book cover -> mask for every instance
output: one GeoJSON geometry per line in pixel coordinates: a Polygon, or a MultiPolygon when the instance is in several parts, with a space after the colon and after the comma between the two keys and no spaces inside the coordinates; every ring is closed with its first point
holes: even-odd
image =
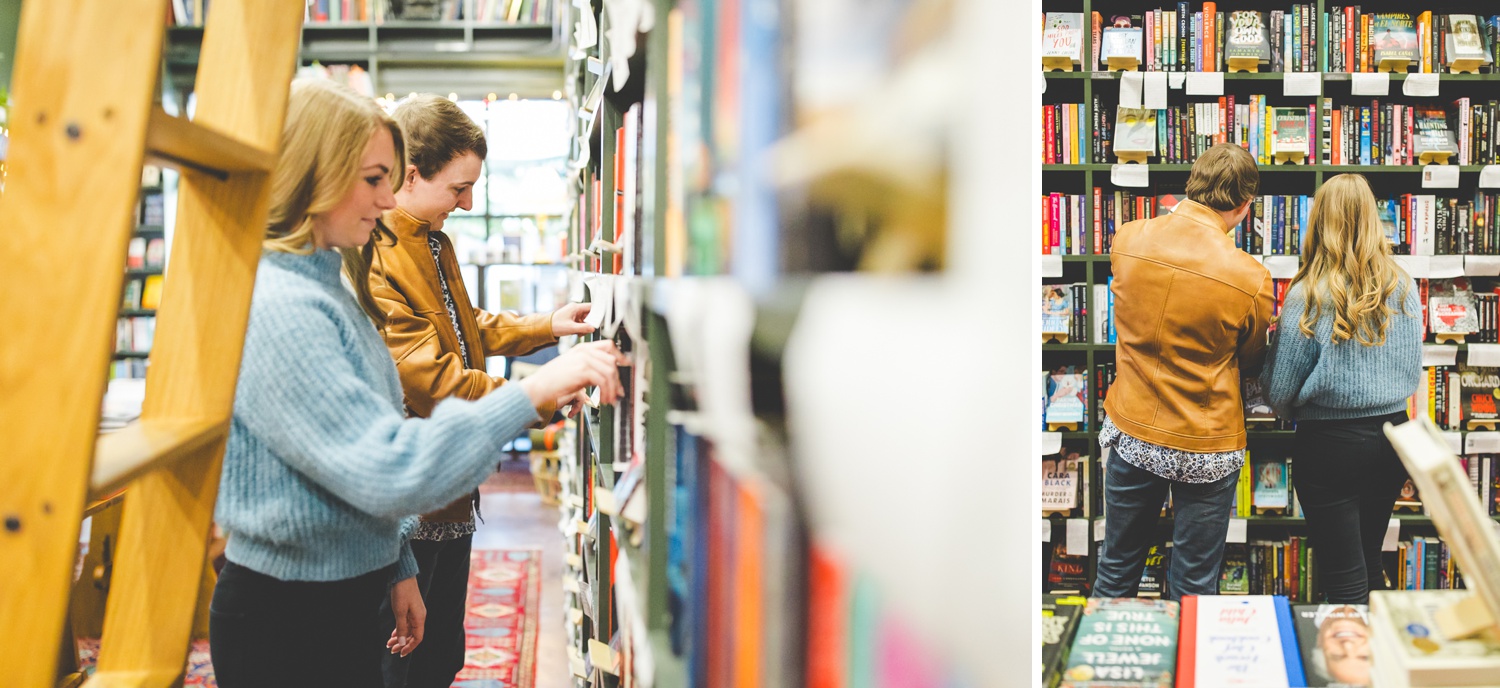
{"type": "Polygon", "coordinates": [[[1168,557],[1170,550],[1168,543],[1158,543],[1150,546],[1146,555],[1141,577],[1138,585],[1137,596],[1144,598],[1159,598],[1164,596],[1168,557]]]}
{"type": "Polygon", "coordinates": [[[1252,470],[1254,477],[1253,496],[1253,506],[1262,509],[1272,508],[1285,509],[1289,506],[1289,489],[1287,477],[1287,464],[1285,458],[1268,449],[1257,449],[1252,470]]]}
{"type": "Polygon", "coordinates": [[[1055,593],[1067,592],[1079,595],[1087,590],[1088,580],[1086,568],[1087,556],[1080,554],[1069,554],[1064,543],[1053,543],[1047,572],[1047,591],[1055,593]]]}
{"type": "Polygon", "coordinates": [[[1045,16],[1045,26],[1042,50],[1042,57],[1066,57],[1076,64],[1082,64],[1083,41],[1082,37],[1084,24],[1082,12],[1047,12],[1045,16]]]}
{"type": "Polygon", "coordinates": [[[1085,420],[1087,387],[1085,374],[1076,372],[1072,366],[1065,366],[1047,376],[1047,393],[1045,419],[1047,423],[1079,423],[1081,428],[1085,420]]]}
{"type": "Polygon", "coordinates": [[[1406,13],[1377,13],[1372,16],[1370,39],[1375,66],[1386,60],[1402,60],[1417,61],[1420,57],[1415,22],[1412,16],[1406,13]]]}
{"type": "Polygon", "coordinates": [[[1419,156],[1428,152],[1445,152],[1455,154],[1459,153],[1456,137],[1449,127],[1447,112],[1443,108],[1418,106],[1413,109],[1414,132],[1412,141],[1415,153],[1419,156]]]}
{"type": "Polygon", "coordinates": [[[162,295],[163,279],[163,275],[150,275],[145,278],[141,299],[141,308],[148,309],[155,309],[159,308],[162,295]]]}
{"type": "Polygon", "coordinates": [[[1371,640],[1367,605],[1325,604],[1293,605],[1293,614],[1307,686],[1311,688],[1371,686],[1371,640]]]}
{"type": "Polygon", "coordinates": [[[1068,333],[1073,313],[1073,308],[1070,285],[1043,285],[1042,294],[1042,333],[1068,333]]]}
{"type": "Polygon", "coordinates": [[[1065,446],[1060,453],[1043,458],[1041,483],[1042,511],[1065,511],[1079,507],[1079,474],[1081,453],[1074,449],[1065,446]]]}
{"type": "Polygon", "coordinates": [[[1466,421],[1477,420],[1500,420],[1500,412],[1497,412],[1496,400],[1500,395],[1500,369],[1461,367],[1459,371],[1462,419],[1466,421]]]}
{"type": "Polygon", "coordinates": [[[1443,17],[1445,32],[1446,61],[1449,65],[1458,60],[1479,60],[1483,64],[1491,64],[1493,59],[1485,47],[1484,36],[1480,29],[1480,22],[1477,16],[1469,14],[1448,14],[1443,17]]]}
{"type": "Polygon", "coordinates": [[[1110,58],[1130,58],[1138,61],[1142,59],[1143,52],[1143,32],[1141,18],[1121,15],[1112,17],[1111,23],[1103,28],[1101,40],[1100,58],[1102,63],[1107,63],[1110,58]]]}
{"type": "Polygon", "coordinates": [[[1115,153],[1126,152],[1144,152],[1150,155],[1156,155],[1157,131],[1157,110],[1118,107],[1116,113],[1114,147],[1115,153]]]}
{"type": "Polygon", "coordinates": [[[1434,334],[1468,334],[1478,331],[1477,313],[1474,307],[1474,297],[1466,278],[1456,278],[1451,280],[1435,280],[1431,282],[1429,299],[1430,327],[1434,334]]]}
{"type": "Polygon", "coordinates": [[[1087,599],[1082,596],[1043,594],[1041,611],[1041,637],[1043,676],[1042,685],[1046,688],[1054,688],[1060,682],[1064,666],[1082,611],[1087,599]]]}
{"type": "Polygon", "coordinates": [[[1182,628],[1178,656],[1178,688],[1209,688],[1305,686],[1288,600],[1281,596],[1190,596],[1182,599],[1182,628]]]}
{"type": "Polygon", "coordinates": [[[1228,29],[1225,39],[1225,59],[1254,58],[1261,64],[1270,63],[1271,49],[1264,15],[1258,11],[1239,10],[1228,13],[1228,29]]]}
{"type": "Polygon", "coordinates": [[[1250,593],[1249,581],[1247,544],[1242,543],[1226,543],[1220,578],[1219,591],[1220,595],[1246,595],[1250,593]]]}
{"type": "Polygon", "coordinates": [[[1109,599],[1088,599],[1081,617],[1061,684],[1062,688],[1142,687],[1172,688],[1176,661],[1179,614],[1178,602],[1131,598],[1109,599]]]}
{"type": "Polygon", "coordinates": [[[1290,107],[1288,108],[1272,108],[1272,154],[1295,152],[1306,152],[1309,144],[1309,130],[1307,112],[1304,108],[1290,107]]]}
{"type": "Polygon", "coordinates": [[[1276,415],[1268,400],[1264,387],[1259,378],[1254,376],[1241,376],[1243,408],[1245,421],[1272,421],[1276,420],[1276,415]]]}

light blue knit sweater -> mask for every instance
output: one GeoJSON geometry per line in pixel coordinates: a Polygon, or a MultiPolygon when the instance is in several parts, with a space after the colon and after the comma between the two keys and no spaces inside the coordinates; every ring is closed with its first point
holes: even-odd
{"type": "Polygon", "coordinates": [[[1421,375],[1421,306],[1416,287],[1408,278],[1406,290],[1396,289],[1386,301],[1393,311],[1382,346],[1365,346],[1351,339],[1331,345],[1332,315],[1322,315],[1314,328],[1315,337],[1305,337],[1298,324],[1307,306],[1303,284],[1294,285],[1286,296],[1279,315],[1271,353],[1261,378],[1271,404],[1283,418],[1322,420],[1360,418],[1404,411],[1407,398],[1416,391],[1421,375]]]}
{"type": "Polygon", "coordinates": [[[506,385],[477,401],[449,400],[439,404],[429,419],[405,419],[399,377],[385,342],[341,282],[339,254],[324,250],[305,256],[267,251],[261,259],[255,286],[215,517],[228,534],[227,558],[237,564],[281,580],[330,581],[356,577],[399,561],[397,581],[414,575],[417,568],[406,539],[415,528],[418,514],[439,508],[472,491],[495,468],[502,446],[538,418],[520,385],[506,385]]]}

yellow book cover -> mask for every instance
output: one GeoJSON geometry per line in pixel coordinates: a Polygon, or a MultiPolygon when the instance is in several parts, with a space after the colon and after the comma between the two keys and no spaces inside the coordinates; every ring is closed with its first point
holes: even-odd
{"type": "Polygon", "coordinates": [[[146,277],[141,299],[141,307],[145,309],[157,309],[160,305],[162,291],[163,275],[151,275],[146,277]]]}

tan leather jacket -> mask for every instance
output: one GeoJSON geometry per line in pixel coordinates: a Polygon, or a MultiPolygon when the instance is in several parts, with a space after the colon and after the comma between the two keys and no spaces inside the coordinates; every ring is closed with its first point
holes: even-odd
{"type": "Polygon", "coordinates": [[[1240,384],[1241,369],[1250,375],[1263,363],[1273,302],[1273,285],[1269,272],[1249,255],[1236,248],[1219,213],[1204,205],[1185,199],[1170,215],[1128,223],[1117,232],[1111,251],[1117,351],[1116,378],[1109,388],[1105,408],[1110,418],[1124,433],[1144,441],[1189,452],[1221,452],[1245,448],[1246,442],[1240,384]]]}
{"type": "MultiPolygon", "coordinates": [[[[478,399],[506,381],[485,373],[485,356],[521,356],[556,342],[551,330],[550,314],[519,316],[502,312],[494,315],[472,308],[451,241],[442,232],[429,232],[430,225],[397,208],[383,214],[382,223],[398,237],[395,246],[377,244],[377,256],[372,265],[370,280],[372,293],[388,321],[383,334],[398,369],[408,410],[417,417],[428,417],[437,403],[445,398],[478,399]],[[458,337],[444,303],[437,267],[427,241],[430,234],[441,244],[441,262],[468,348],[468,366],[462,361],[458,337]]],[[[467,521],[470,513],[470,497],[466,497],[424,518],[437,521],[467,521]]],[[[543,421],[550,419],[555,407],[536,409],[543,421]]]]}

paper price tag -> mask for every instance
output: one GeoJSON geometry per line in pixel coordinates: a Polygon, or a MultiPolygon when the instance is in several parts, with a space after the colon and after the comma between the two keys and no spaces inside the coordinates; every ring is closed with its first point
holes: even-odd
{"type": "Polygon", "coordinates": [[[1468,366],[1485,367],[1500,367],[1500,344],[1488,344],[1474,343],[1467,346],[1467,362],[1468,366]]]}
{"type": "Polygon", "coordinates": [[[1174,89],[1182,89],[1185,81],[1185,73],[1181,72],[1168,72],[1167,76],[1169,88],[1174,89]]]}
{"type": "Polygon", "coordinates": [[[1284,96],[1321,96],[1322,74],[1317,72],[1290,72],[1283,75],[1284,96]]]}
{"type": "Polygon", "coordinates": [[[1065,549],[1069,555],[1087,555],[1089,542],[1089,522],[1085,519],[1067,519],[1065,549]]]}
{"type": "Polygon", "coordinates": [[[1186,72],[1186,95],[1220,96],[1224,94],[1224,74],[1220,72],[1186,72]]]}
{"type": "Polygon", "coordinates": [[[1126,108],[1140,108],[1141,106],[1144,82],[1143,77],[1144,73],[1139,71],[1133,72],[1127,71],[1120,74],[1120,89],[1119,106],[1126,108]]]}
{"type": "Polygon", "coordinates": [[[1042,435],[1041,455],[1045,456],[1059,453],[1061,450],[1062,434],[1055,432],[1044,432],[1042,435]]]}
{"type": "Polygon", "coordinates": [[[1463,454],[1463,436],[1461,432],[1452,431],[1454,432],[1442,432],[1441,434],[1451,450],[1456,454],[1463,454]]]}
{"type": "Polygon", "coordinates": [[[1379,96],[1389,96],[1390,73],[1354,73],[1350,75],[1352,83],[1351,88],[1352,95],[1379,96]]]}
{"type": "Polygon", "coordinates": [[[1059,278],[1063,276],[1063,263],[1060,255],[1053,255],[1043,254],[1041,261],[1042,278],[1059,278]]]}
{"type": "Polygon", "coordinates": [[[1300,266],[1300,260],[1298,256],[1288,256],[1277,255],[1273,256],[1265,256],[1263,262],[1273,279],[1290,279],[1294,277],[1300,266]]]}
{"type": "Polygon", "coordinates": [[[1422,171],[1422,188],[1458,188],[1459,184],[1460,170],[1457,165],[1425,165],[1422,171]]]}
{"type": "Polygon", "coordinates": [[[1468,432],[1465,437],[1465,454],[1493,453],[1500,452],[1500,432],[1488,431],[1468,432]]]}
{"type": "Polygon", "coordinates": [[[1394,517],[1389,520],[1387,529],[1382,544],[1382,551],[1391,552],[1396,551],[1399,540],[1400,528],[1400,520],[1394,517]]]}
{"type": "Polygon", "coordinates": [[[1422,363],[1423,367],[1456,365],[1458,347],[1453,345],[1423,344],[1422,363]]]}
{"type": "Polygon", "coordinates": [[[1048,519],[1041,519],[1040,541],[1044,543],[1050,543],[1052,538],[1053,523],[1048,519]]]}
{"type": "Polygon", "coordinates": [[[1093,538],[1096,542],[1104,540],[1106,533],[1106,522],[1103,518],[1094,522],[1093,527],[1093,538]]]}
{"type": "Polygon", "coordinates": [[[1149,166],[1140,164],[1122,164],[1118,163],[1111,166],[1111,183],[1117,186],[1126,187],[1149,187],[1149,166]]]}
{"type": "Polygon", "coordinates": [[[1457,255],[1430,256],[1429,265],[1429,279],[1449,279],[1464,276],[1464,257],[1457,255]]]}
{"type": "Polygon", "coordinates": [[[1402,91],[1404,95],[1414,97],[1434,97],[1439,95],[1439,73],[1414,73],[1407,75],[1404,81],[1402,91]]]}
{"type": "Polygon", "coordinates": [[[1248,523],[1247,519],[1239,518],[1230,518],[1225,543],[1243,543],[1247,542],[1247,527],[1248,523]]]}
{"type": "Polygon", "coordinates": [[[1481,188],[1500,188],[1500,165],[1486,165],[1480,170],[1478,185],[1481,188]]]}
{"type": "Polygon", "coordinates": [[[1500,256],[1471,256],[1464,256],[1464,267],[1465,275],[1472,276],[1495,276],[1500,275],[1500,256]]]}
{"type": "Polygon", "coordinates": [[[1144,80],[1143,107],[1149,109],[1163,109],[1167,107],[1167,72],[1146,72],[1144,80]]]}
{"type": "Polygon", "coordinates": [[[1397,255],[1393,255],[1392,258],[1410,277],[1417,279],[1423,279],[1428,277],[1430,268],[1430,261],[1428,256],[1397,255]]]}

